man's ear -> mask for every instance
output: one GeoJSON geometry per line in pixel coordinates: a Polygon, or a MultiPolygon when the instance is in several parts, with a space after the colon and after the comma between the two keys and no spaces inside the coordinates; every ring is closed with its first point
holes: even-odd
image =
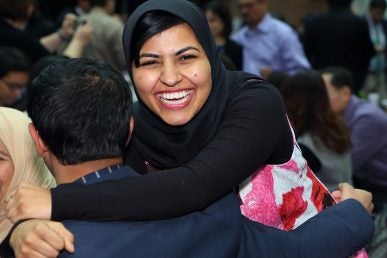
{"type": "Polygon", "coordinates": [[[31,122],[28,127],[30,135],[31,135],[32,139],[34,142],[36,150],[39,155],[43,157],[48,154],[48,149],[45,143],[44,143],[35,127],[31,122]]]}
{"type": "Polygon", "coordinates": [[[134,126],[134,121],[133,117],[131,117],[129,125],[129,129],[128,136],[126,144],[126,146],[129,144],[133,130],[134,126]]]}

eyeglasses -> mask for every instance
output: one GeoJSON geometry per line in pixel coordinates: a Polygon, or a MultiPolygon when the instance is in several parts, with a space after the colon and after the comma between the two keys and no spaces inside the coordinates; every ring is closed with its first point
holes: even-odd
{"type": "Polygon", "coordinates": [[[1,82],[9,88],[9,90],[14,92],[19,91],[23,91],[25,89],[25,85],[21,85],[16,83],[9,83],[4,80],[0,80],[1,82]]]}

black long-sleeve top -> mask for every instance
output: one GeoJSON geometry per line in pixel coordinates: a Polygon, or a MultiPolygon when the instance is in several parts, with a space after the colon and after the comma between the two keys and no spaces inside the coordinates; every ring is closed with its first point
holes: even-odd
{"type": "MultiPolygon", "coordinates": [[[[167,218],[184,214],[202,209],[229,192],[262,165],[284,163],[290,159],[293,147],[293,140],[282,100],[276,89],[264,82],[255,80],[247,83],[242,87],[233,91],[229,97],[218,132],[213,140],[194,158],[188,163],[180,167],[141,176],[86,186],[76,185],[61,185],[51,190],[52,196],[52,220],[60,220],[68,218],[91,220],[150,220],[167,218]]],[[[128,162],[136,169],[144,170],[143,161],[140,155],[133,155],[128,162]]]]}

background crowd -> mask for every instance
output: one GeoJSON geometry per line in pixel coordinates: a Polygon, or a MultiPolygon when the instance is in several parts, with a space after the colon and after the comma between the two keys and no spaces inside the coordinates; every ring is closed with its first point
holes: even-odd
{"type": "MultiPolygon", "coordinates": [[[[275,85],[283,97],[290,121],[295,130],[298,142],[309,165],[319,178],[333,192],[341,181],[352,182],[355,186],[372,192],[374,197],[376,233],[374,240],[368,248],[369,257],[387,257],[387,86],[386,79],[387,37],[386,0],[369,0],[363,14],[356,13],[352,0],[325,0],[326,10],[305,13],[299,25],[287,23],[285,14],[272,13],[270,0],[234,0],[239,10],[232,10],[226,1],[202,1],[195,1],[202,9],[208,21],[219,53],[226,68],[230,70],[242,70],[259,76],[275,85]]],[[[0,5],[0,106],[10,107],[25,111],[26,88],[45,66],[59,59],[85,57],[105,60],[119,70],[129,82],[122,45],[122,35],[126,19],[135,8],[144,1],[138,0],[94,0],[60,1],[36,0],[1,0],[0,5]]]]}

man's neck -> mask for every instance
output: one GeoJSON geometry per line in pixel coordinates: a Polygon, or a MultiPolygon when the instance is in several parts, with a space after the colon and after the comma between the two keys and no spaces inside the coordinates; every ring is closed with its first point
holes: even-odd
{"type": "Polygon", "coordinates": [[[107,167],[116,165],[124,163],[122,158],[112,158],[110,159],[104,159],[86,162],[80,164],[74,165],[63,165],[58,162],[51,169],[56,172],[54,173],[56,180],[57,184],[70,183],[84,176],[107,167]]]}

